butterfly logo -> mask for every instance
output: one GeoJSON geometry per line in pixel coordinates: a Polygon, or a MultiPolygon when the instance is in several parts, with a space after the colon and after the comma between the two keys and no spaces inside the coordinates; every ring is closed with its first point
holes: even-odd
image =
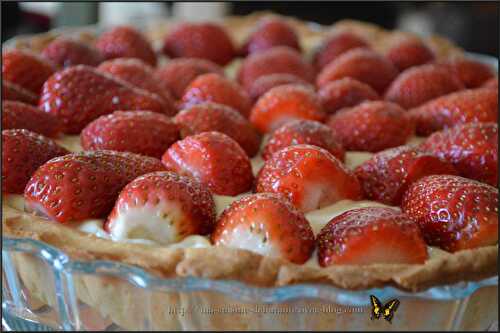
{"type": "Polygon", "coordinates": [[[390,323],[391,322],[398,307],[400,303],[400,301],[396,299],[389,300],[384,306],[376,296],[370,295],[371,304],[372,304],[371,316],[371,320],[378,319],[382,317],[390,323]]]}

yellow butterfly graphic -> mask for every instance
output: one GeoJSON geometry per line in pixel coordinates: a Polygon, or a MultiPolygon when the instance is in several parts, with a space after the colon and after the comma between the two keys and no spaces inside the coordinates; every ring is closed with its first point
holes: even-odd
{"type": "Polygon", "coordinates": [[[370,295],[370,298],[372,306],[371,316],[371,320],[380,319],[381,316],[390,323],[391,322],[398,307],[400,303],[400,301],[396,299],[389,300],[384,306],[376,296],[370,295]]]}

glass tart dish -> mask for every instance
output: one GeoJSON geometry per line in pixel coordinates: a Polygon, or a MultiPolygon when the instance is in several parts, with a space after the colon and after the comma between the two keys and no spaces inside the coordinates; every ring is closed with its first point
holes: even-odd
{"type": "MultiPolygon", "coordinates": [[[[3,293],[2,304],[5,324],[17,329],[29,328],[33,322],[53,329],[112,330],[235,330],[244,329],[309,330],[409,330],[414,329],[485,330],[498,321],[498,298],[490,295],[498,295],[498,244],[451,252],[427,245],[428,259],[422,264],[387,264],[318,266],[316,250],[304,264],[295,264],[282,258],[263,255],[243,249],[212,245],[208,236],[192,235],[172,244],[164,245],[140,237],[112,239],[103,228],[103,219],[87,220],[71,226],[51,222],[25,211],[23,196],[2,194],[2,271],[3,293]],[[390,324],[386,320],[374,318],[371,295],[375,295],[383,307],[390,299],[398,299],[399,305],[390,324]]],[[[331,32],[348,31],[361,35],[377,53],[386,51],[393,40],[404,37],[406,33],[384,30],[363,22],[341,21],[329,28],[291,18],[283,18],[298,34],[305,57],[310,58],[319,43],[331,32]]],[[[58,36],[72,36],[86,43],[93,44],[102,29],[93,27],[71,30],[55,30],[46,34],[20,37],[8,42],[6,46],[40,52],[58,36]]],[[[355,208],[395,206],[367,200],[341,200],[322,208],[304,213],[315,235],[333,218],[355,208]]],[[[242,44],[260,19],[270,13],[258,13],[244,17],[229,17],[221,23],[236,42],[242,44]]],[[[462,50],[439,36],[423,40],[439,60],[465,54],[462,50]]],[[[160,48],[164,37],[175,22],[168,21],[141,28],[156,50],[160,48]]],[[[372,157],[372,153],[348,150],[344,158],[347,169],[353,169],[372,157]]],[[[55,140],[71,152],[82,151],[79,135],[64,135],[55,140]]],[[[237,196],[213,195],[217,217],[245,192],[237,196]]],[[[242,61],[237,59],[225,65],[227,76],[233,78],[242,61]]],[[[259,154],[251,160],[254,176],[264,163],[259,154]]],[[[425,138],[413,136],[405,142],[409,145],[419,145],[425,138]]],[[[265,135],[263,144],[269,140],[265,135]]]]}

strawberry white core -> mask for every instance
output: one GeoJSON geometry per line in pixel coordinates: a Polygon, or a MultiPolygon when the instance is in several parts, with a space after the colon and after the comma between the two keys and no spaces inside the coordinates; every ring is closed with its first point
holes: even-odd
{"type": "MultiPolygon", "coordinates": [[[[255,228],[253,232],[249,231],[248,227],[242,226],[238,226],[231,230],[229,235],[223,237],[224,241],[221,241],[221,245],[248,250],[266,256],[275,257],[279,257],[279,249],[275,248],[269,238],[269,234],[265,231],[259,232],[259,227],[255,228]]],[[[257,221],[256,226],[260,225],[257,221]]],[[[225,231],[224,234],[228,232],[229,231],[225,231]]]]}

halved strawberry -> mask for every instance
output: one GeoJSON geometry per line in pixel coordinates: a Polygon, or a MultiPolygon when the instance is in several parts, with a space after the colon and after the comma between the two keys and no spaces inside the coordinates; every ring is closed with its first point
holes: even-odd
{"type": "Polygon", "coordinates": [[[251,157],[256,155],[260,147],[261,137],[258,132],[248,120],[237,111],[230,107],[225,105],[213,103],[202,103],[191,107],[182,111],[175,116],[174,120],[181,128],[185,133],[181,134],[185,136],[204,132],[215,131],[225,134],[235,140],[245,151],[251,157]]]}
{"type": "Polygon", "coordinates": [[[80,134],[82,147],[86,150],[104,150],[125,151],[160,158],[169,147],[180,138],[179,128],[170,118],[165,115],[148,111],[117,111],[111,114],[102,116],[87,125],[80,134]]]}
{"type": "Polygon", "coordinates": [[[238,143],[226,135],[218,132],[205,132],[191,136],[177,142],[168,149],[162,157],[162,161],[168,170],[192,177],[204,184],[215,194],[233,196],[250,190],[254,178],[252,172],[250,161],[244,150],[240,147],[238,143]]]}
{"type": "Polygon", "coordinates": [[[320,88],[324,87],[329,82],[348,77],[352,78],[365,83],[369,85],[381,95],[398,74],[398,71],[391,62],[375,52],[369,49],[361,48],[357,49],[353,49],[342,54],[322,69],[316,79],[316,85],[320,88]]]}
{"type": "Polygon", "coordinates": [[[317,70],[319,71],[328,65],[332,61],[345,52],[355,48],[369,48],[368,43],[360,37],[352,33],[346,31],[342,31],[334,34],[326,38],[321,44],[319,48],[315,50],[313,57],[313,62],[317,70]]]}
{"type": "Polygon", "coordinates": [[[6,51],[2,52],[2,81],[6,80],[22,87],[37,95],[38,96],[44,83],[56,70],[55,65],[38,55],[28,51],[15,49],[11,49],[6,51]]]}
{"type": "Polygon", "coordinates": [[[250,115],[250,120],[261,133],[264,133],[272,131],[289,121],[297,119],[306,119],[319,121],[323,121],[326,115],[323,110],[314,90],[306,86],[298,84],[292,84],[288,85],[283,85],[273,88],[263,95],[255,104],[250,115]]]}
{"type": "Polygon", "coordinates": [[[42,94],[38,106],[44,111],[52,114],[59,118],[63,125],[63,133],[78,134],[88,123],[102,115],[118,110],[145,110],[163,113],[170,115],[176,114],[176,110],[171,108],[158,96],[136,88],[128,84],[124,81],[115,79],[109,75],[98,72],[95,68],[83,65],[77,65],[58,72],[48,79],[44,85],[42,94]]]}
{"type": "Polygon", "coordinates": [[[161,162],[155,158],[129,153],[101,150],[75,153],[51,159],[40,167],[33,175],[26,186],[24,193],[25,203],[27,209],[55,221],[66,223],[88,219],[106,217],[112,209],[113,205],[121,190],[125,185],[140,175],[165,169],[161,162]]]}
{"type": "Polygon", "coordinates": [[[431,49],[424,44],[423,42],[416,38],[404,38],[396,41],[387,51],[385,55],[398,69],[399,71],[403,71],[411,67],[425,64],[434,60],[435,56],[431,49]]]}
{"type": "Polygon", "coordinates": [[[486,81],[481,87],[494,89],[497,90],[498,90],[498,77],[494,77],[486,81]]]}
{"type": "Polygon", "coordinates": [[[333,130],[325,125],[316,121],[306,120],[295,120],[285,124],[272,133],[268,141],[263,150],[262,156],[264,160],[269,159],[276,152],[286,147],[301,144],[305,144],[317,146],[326,150],[341,161],[344,161],[345,152],[340,144],[335,140],[333,130]]]}
{"type": "Polygon", "coordinates": [[[302,58],[301,54],[294,49],[284,46],[277,46],[267,50],[252,54],[245,58],[240,67],[237,75],[237,79],[244,88],[249,91],[251,87],[258,78],[265,75],[280,73],[292,74],[308,82],[313,82],[315,73],[313,67],[302,58]]]}
{"type": "Polygon", "coordinates": [[[248,117],[252,104],[251,100],[245,91],[236,83],[216,73],[210,73],[206,74],[203,74],[194,79],[187,87],[182,97],[183,108],[206,102],[212,102],[227,105],[239,111],[243,116],[248,117]]]}
{"type": "Polygon", "coordinates": [[[433,64],[427,64],[413,67],[406,70],[399,75],[390,85],[385,94],[385,99],[398,104],[407,109],[418,106],[430,100],[465,88],[456,74],[449,67],[433,64]]]}
{"type": "Polygon", "coordinates": [[[425,142],[420,145],[421,148],[434,154],[439,157],[452,163],[462,176],[484,182],[494,186],[498,186],[498,125],[495,123],[468,123],[432,134],[425,142]]]}
{"type": "Polygon", "coordinates": [[[361,199],[361,187],[353,173],[346,169],[340,161],[327,151],[320,147],[309,145],[294,145],[282,149],[275,153],[264,165],[257,175],[256,192],[280,193],[290,200],[295,207],[304,212],[321,208],[340,200],[347,199],[357,200],[361,199]]]}
{"type": "Polygon", "coordinates": [[[282,19],[271,17],[265,17],[257,22],[255,29],[251,33],[247,40],[245,42],[240,53],[244,56],[269,49],[276,46],[287,46],[300,51],[301,49],[298,37],[294,30],[287,22],[282,19]]]}
{"type": "Polygon", "coordinates": [[[493,89],[483,88],[466,90],[453,93],[432,100],[416,108],[409,110],[409,113],[416,123],[416,131],[419,136],[427,136],[434,132],[461,124],[472,122],[498,122],[498,91],[493,89]]]}
{"type": "Polygon", "coordinates": [[[255,80],[248,90],[248,94],[253,101],[255,101],[271,89],[278,86],[288,84],[301,84],[309,87],[315,89],[312,85],[297,76],[292,74],[282,73],[277,73],[261,76],[255,80]]]}
{"type": "Polygon", "coordinates": [[[466,178],[448,175],[435,175],[423,178],[411,185],[403,197],[402,206],[403,211],[412,219],[417,222],[427,243],[432,246],[437,246],[447,251],[453,252],[465,249],[477,248],[481,246],[494,245],[498,243],[498,189],[492,186],[466,178]]]}
{"type": "Polygon", "coordinates": [[[408,216],[395,209],[383,207],[369,207],[350,210],[332,219],[321,231],[317,238],[318,252],[318,261],[321,267],[326,267],[332,265],[360,265],[383,264],[423,264],[428,257],[426,244],[418,227],[408,216]]]}
{"type": "Polygon", "coordinates": [[[61,132],[61,127],[57,118],[31,105],[15,101],[2,101],[2,129],[26,129],[46,136],[53,137],[57,136],[61,132]]]}
{"type": "Polygon", "coordinates": [[[95,44],[98,50],[103,54],[106,59],[123,58],[137,58],[153,66],[156,66],[157,59],[154,51],[150,43],[143,34],[131,26],[127,26],[117,26],[108,31],[104,32],[98,39],[95,44]]]}
{"type": "Polygon", "coordinates": [[[37,168],[52,158],[70,153],[54,141],[42,135],[23,129],[2,130],[2,193],[13,193],[22,194],[25,187],[28,181],[37,168]]]}
{"type": "Polygon", "coordinates": [[[411,146],[401,146],[382,151],[376,154],[355,169],[355,174],[359,179],[364,191],[365,197],[369,199],[381,202],[388,205],[399,206],[404,193],[412,183],[425,176],[436,174],[448,174],[455,175],[458,173],[451,164],[431,154],[411,146]]]}
{"type": "Polygon", "coordinates": [[[212,61],[220,65],[227,65],[234,57],[236,52],[232,41],[230,37],[222,27],[213,23],[182,23],[170,31],[165,38],[162,50],[164,54],[172,58],[176,58],[189,57],[205,59],[212,61]]]}
{"type": "Polygon", "coordinates": [[[16,84],[6,80],[7,79],[2,79],[2,101],[7,100],[18,101],[32,105],[37,105],[38,101],[38,96],[26,89],[16,84]]]}
{"type": "Polygon", "coordinates": [[[318,96],[323,107],[327,113],[332,114],[343,108],[355,106],[364,101],[375,100],[379,100],[380,98],[377,92],[368,85],[351,78],[347,77],[342,79],[336,80],[328,83],[318,91],[318,96]]]}
{"type": "Polygon", "coordinates": [[[181,176],[169,171],[160,171],[143,175],[135,179],[126,185],[120,193],[112,211],[104,224],[104,228],[114,240],[133,239],[137,238],[152,240],[165,245],[181,241],[185,237],[196,234],[205,235],[210,233],[215,225],[216,214],[214,201],[208,188],[192,178],[181,176]]]}
{"type": "Polygon", "coordinates": [[[297,264],[303,264],[309,259],[314,249],[314,235],[309,223],[301,212],[296,209],[285,199],[279,195],[270,193],[260,193],[246,196],[232,203],[222,214],[211,237],[212,241],[215,245],[244,249],[266,256],[282,258],[297,264]]]}
{"type": "Polygon", "coordinates": [[[414,124],[406,111],[396,104],[383,101],[368,101],[351,108],[346,108],[339,111],[329,117],[326,124],[334,130],[335,137],[342,145],[347,150],[375,152],[385,149],[402,145],[414,134],[414,124]]]}
{"type": "Polygon", "coordinates": [[[210,73],[216,73],[224,76],[224,70],[218,65],[206,59],[190,58],[178,58],[169,60],[166,64],[155,70],[155,77],[173,94],[176,99],[180,99],[184,93],[186,87],[199,75],[210,73]]]}
{"type": "Polygon", "coordinates": [[[467,88],[475,88],[480,86],[489,79],[493,78],[495,75],[495,73],[491,67],[481,62],[463,57],[454,57],[441,62],[442,63],[451,67],[451,69],[455,71],[460,79],[467,88]]]}
{"type": "Polygon", "coordinates": [[[58,37],[46,46],[41,53],[43,57],[62,67],[68,67],[81,64],[92,66],[98,66],[104,59],[103,55],[94,47],[77,40],[64,37],[58,37]]]}

